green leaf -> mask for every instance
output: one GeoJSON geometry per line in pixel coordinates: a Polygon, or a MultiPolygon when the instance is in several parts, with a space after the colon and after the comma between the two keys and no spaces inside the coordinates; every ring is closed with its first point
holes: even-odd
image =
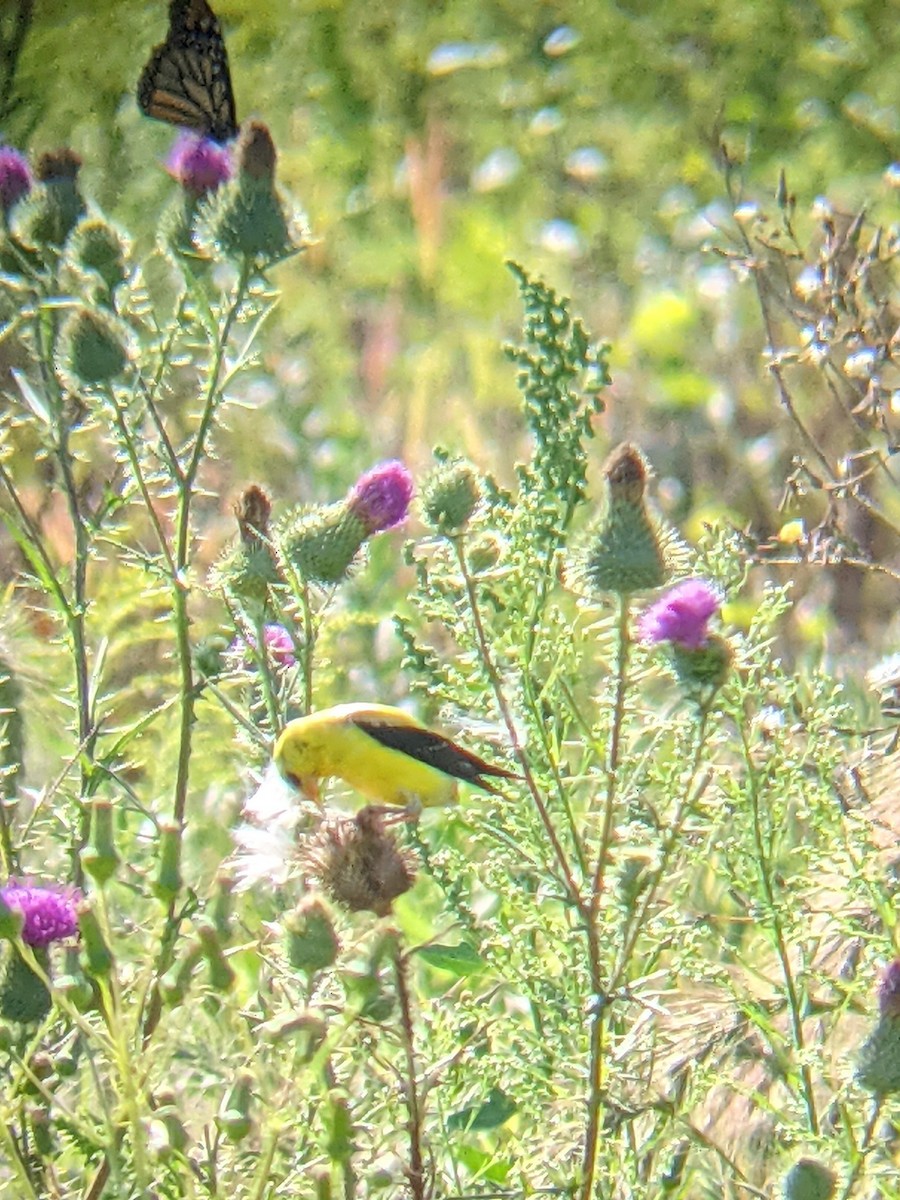
{"type": "Polygon", "coordinates": [[[494,1086],[490,1092],[487,1101],[481,1105],[468,1106],[449,1116],[446,1123],[449,1130],[484,1131],[497,1128],[508,1120],[516,1113],[518,1106],[516,1102],[499,1088],[494,1086]]]}
{"type": "Polygon", "coordinates": [[[479,954],[467,943],[460,943],[456,945],[447,945],[435,944],[421,948],[417,953],[430,966],[449,972],[459,977],[464,977],[478,972],[484,969],[485,963],[479,954]]]}
{"type": "Polygon", "coordinates": [[[513,1163],[505,1159],[497,1157],[494,1151],[484,1151],[474,1144],[461,1144],[454,1148],[454,1160],[466,1168],[477,1181],[501,1185],[505,1183],[513,1168],[513,1163]]]}

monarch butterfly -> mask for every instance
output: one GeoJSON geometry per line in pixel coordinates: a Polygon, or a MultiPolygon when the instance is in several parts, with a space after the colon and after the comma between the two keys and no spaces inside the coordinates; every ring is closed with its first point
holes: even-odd
{"type": "Polygon", "coordinates": [[[166,40],[155,48],[140,77],[137,92],[138,106],[148,116],[174,125],[188,127],[218,142],[225,142],[235,137],[238,131],[227,53],[217,18],[205,0],[171,0],[169,7],[169,28],[166,40]]]}

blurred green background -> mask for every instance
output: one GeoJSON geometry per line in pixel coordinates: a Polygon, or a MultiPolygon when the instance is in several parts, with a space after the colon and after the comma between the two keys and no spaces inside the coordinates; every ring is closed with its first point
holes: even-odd
{"type": "MultiPolygon", "coordinates": [[[[499,349],[521,322],[516,290],[504,260],[516,259],[569,295],[595,336],[613,342],[613,384],[598,432],[596,462],[623,437],[639,442],[657,469],[659,504],[694,538],[707,521],[724,518],[770,538],[799,509],[777,510],[798,444],[760,357],[765,338],[751,285],[707,244],[729,245],[734,236],[719,147],[741,166],[741,188],[769,205],[782,168],[798,201],[798,238],[815,239],[815,223],[801,217],[820,193],[849,216],[865,204],[870,220],[890,222],[897,213],[888,165],[898,156],[900,28],[894,7],[880,2],[605,3],[395,2],[221,2],[215,5],[227,43],[239,116],[266,120],[279,148],[279,179],[307,213],[315,245],[273,274],[283,298],[265,339],[261,366],[236,395],[220,478],[223,522],[234,493],[248,480],[263,482],[283,501],[331,499],[371,462],[396,454],[421,471],[435,442],[449,445],[509,483],[523,439],[513,368],[499,349]]],[[[175,133],[138,113],[134,86],[150,50],[166,36],[167,5],[100,0],[6,0],[1,19],[0,128],[6,141],[36,151],[68,143],[84,157],[84,190],[136,237],[138,253],[151,251],[158,217],[175,188],[162,165],[175,133]]],[[[806,634],[830,633],[838,648],[879,637],[868,658],[889,647],[895,590],[857,575],[817,583],[805,612],[806,634]]]]}

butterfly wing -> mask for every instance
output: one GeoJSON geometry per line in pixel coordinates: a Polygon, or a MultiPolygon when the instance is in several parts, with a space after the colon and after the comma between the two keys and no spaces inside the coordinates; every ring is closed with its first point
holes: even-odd
{"type": "Polygon", "coordinates": [[[220,142],[234,138],[238,131],[227,53],[218,20],[205,0],[171,0],[169,8],[169,29],[167,39],[154,50],[139,80],[137,96],[139,108],[149,117],[189,128],[220,142]]]}

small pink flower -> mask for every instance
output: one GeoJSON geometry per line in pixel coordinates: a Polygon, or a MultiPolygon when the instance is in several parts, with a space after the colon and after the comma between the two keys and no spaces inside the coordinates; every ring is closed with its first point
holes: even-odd
{"type": "Polygon", "coordinates": [[[33,947],[45,947],[52,942],[75,936],[78,930],[76,906],[81,897],[77,889],[46,888],[11,882],[0,890],[0,896],[7,906],[22,913],[24,920],[21,932],[22,941],[33,947]]]}
{"type": "MultiPolygon", "coordinates": [[[[263,642],[267,654],[278,668],[283,669],[292,666],[296,661],[295,647],[289,631],[283,626],[275,623],[264,625],[263,634],[263,642]]],[[[237,638],[232,644],[231,649],[232,653],[248,658],[247,652],[248,646],[246,641],[242,638],[237,638]]],[[[255,641],[251,639],[251,645],[255,645],[255,641]]]]}
{"type": "Polygon", "coordinates": [[[638,621],[639,638],[646,643],[672,642],[687,649],[696,650],[706,645],[708,638],[708,621],[721,606],[721,598],[715,589],[706,581],[698,579],[690,579],[677,584],[642,613],[638,621]]]}
{"type": "Polygon", "coordinates": [[[399,524],[406,518],[413,492],[413,479],[406,467],[396,459],[376,466],[361,476],[351,490],[348,499],[348,507],[362,522],[368,536],[385,531],[399,524]]]}
{"type": "Polygon", "coordinates": [[[31,173],[26,159],[19,151],[7,146],[0,146],[0,209],[5,214],[9,212],[13,205],[30,191],[32,184],[31,173]]]}
{"type": "Polygon", "coordinates": [[[267,651],[277,666],[284,668],[294,665],[296,658],[294,644],[290,634],[286,628],[278,624],[268,624],[263,628],[264,644],[267,651]]]}
{"type": "Polygon", "coordinates": [[[187,192],[198,198],[216,189],[232,177],[232,162],[228,148],[192,132],[182,132],[177,138],[170,152],[166,165],[168,171],[187,192]]]}

